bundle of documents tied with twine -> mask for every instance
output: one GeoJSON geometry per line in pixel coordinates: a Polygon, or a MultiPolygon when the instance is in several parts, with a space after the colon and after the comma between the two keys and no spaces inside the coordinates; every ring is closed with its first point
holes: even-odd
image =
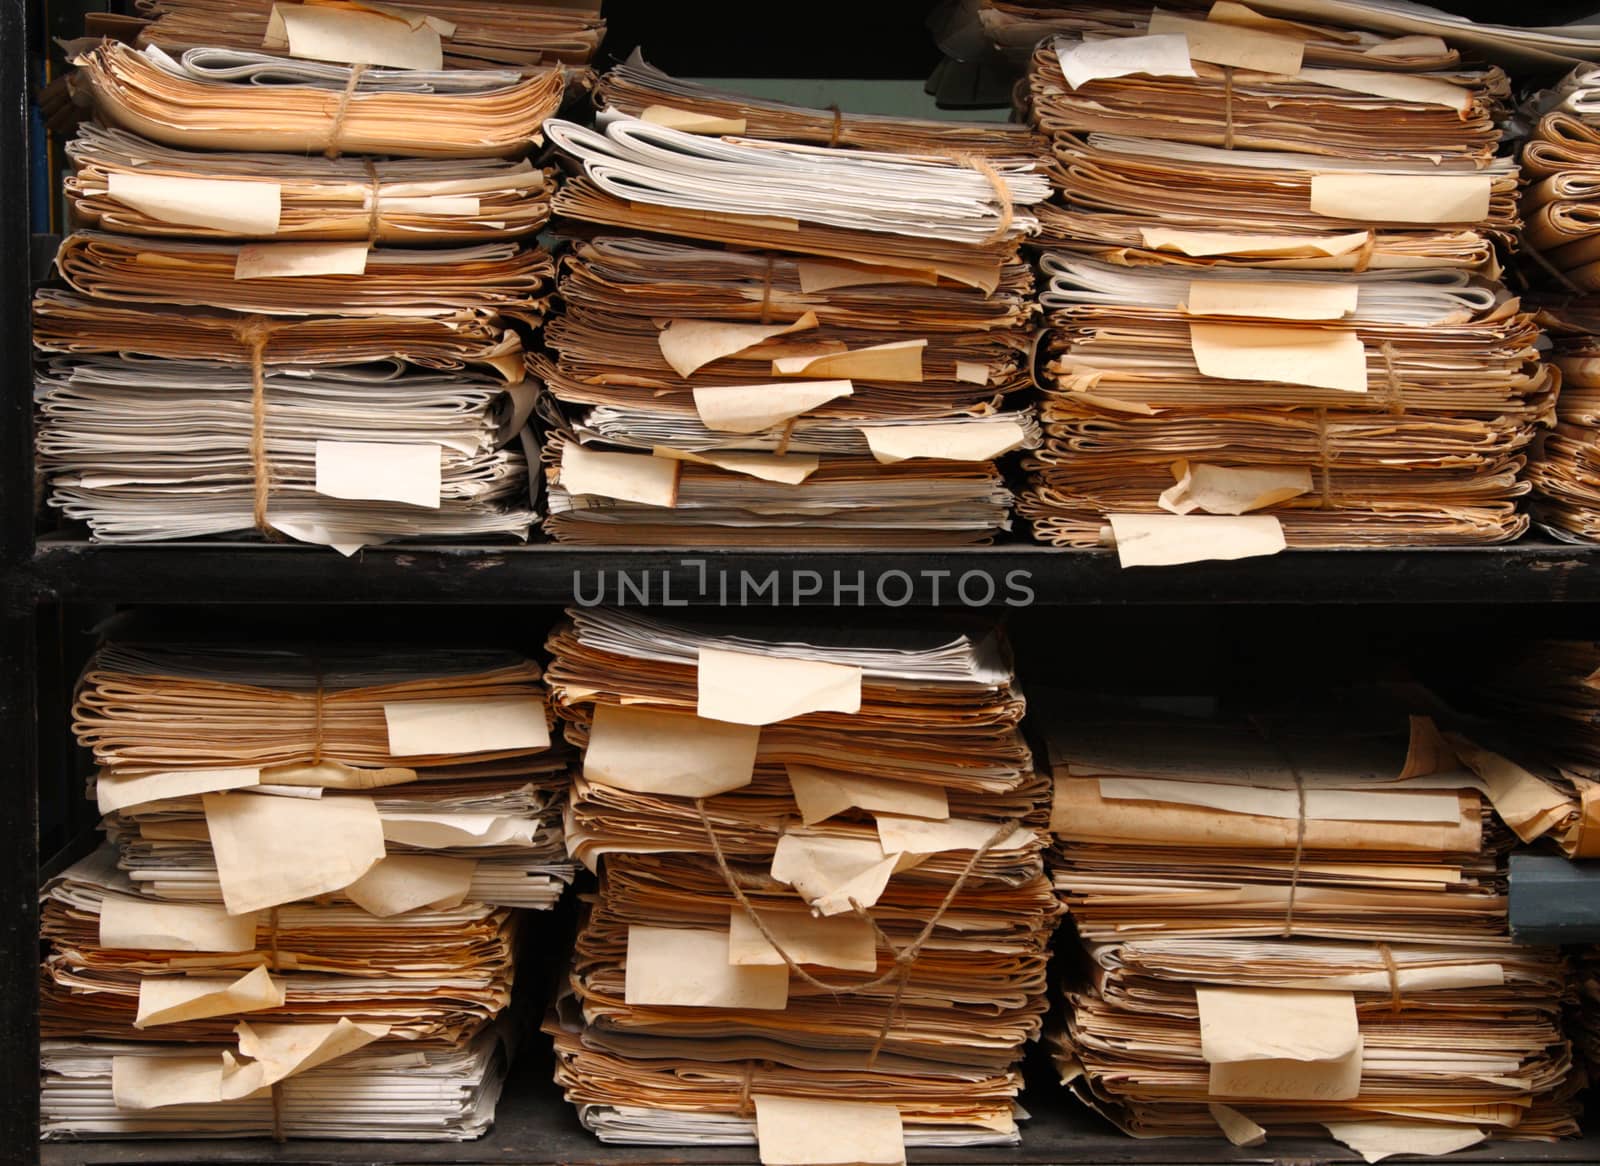
{"type": "Polygon", "coordinates": [[[1514,944],[1507,931],[1504,860],[1513,843],[1547,829],[1551,790],[1423,717],[1387,717],[1331,700],[1322,715],[1241,723],[1181,720],[1053,718],[1047,729],[1054,780],[1052,878],[1077,927],[1081,947],[1063,969],[1064,1023],[1049,1035],[1064,1084],[1127,1131],[1138,1136],[1221,1133],[1237,1145],[1259,1145],[1268,1135],[1330,1133],[1372,1161],[1399,1152],[1441,1154],[1495,1137],[1552,1139],[1577,1133],[1578,1087],[1561,1013],[1573,987],[1559,948],[1514,944]]]}
{"type": "Polygon", "coordinates": [[[904,1146],[1015,1144],[1021,1048],[1040,1030],[1048,944],[1060,911],[1041,868],[1047,783],[1036,777],[1017,728],[1024,710],[1004,644],[994,627],[962,622],[866,629],[760,625],[728,620],[674,624],[617,610],[579,609],[552,634],[549,682],[557,714],[584,755],[568,815],[568,847],[602,876],[577,940],[570,982],[552,1006],[546,1027],[556,1040],[557,1081],[601,1140],[635,1144],[759,1144],[763,1163],[903,1162],[904,1146]]]}
{"type": "Polygon", "coordinates": [[[1600,539],[1600,358],[1600,187],[1600,68],[1582,65],[1552,89],[1534,96],[1529,113],[1540,115],[1520,155],[1526,181],[1524,249],[1537,263],[1525,269],[1551,289],[1540,298],[1540,319],[1553,335],[1555,360],[1563,375],[1555,427],[1542,443],[1528,475],[1534,488],[1533,519],[1544,531],[1566,542],[1592,543],[1600,539]]]}
{"type": "MultiPolygon", "coordinates": [[[[313,0],[306,7],[339,14],[354,10],[367,17],[366,24],[381,28],[372,17],[402,17],[411,27],[418,42],[439,45],[443,68],[525,67],[554,64],[587,65],[600,45],[605,30],[600,0],[556,0],[550,3],[529,3],[524,0],[408,0],[403,5],[375,4],[365,0],[313,0]]],[[[267,51],[293,58],[295,41],[329,17],[318,11],[297,14],[289,23],[273,14],[278,0],[137,0],[136,10],[150,21],[138,31],[138,46],[154,45],[175,54],[198,46],[267,51]]]]}
{"type": "Polygon", "coordinates": [[[1271,554],[1288,547],[1503,543],[1525,532],[1526,450],[1552,418],[1557,374],[1539,358],[1535,320],[1500,283],[1496,245],[1512,246],[1518,225],[1516,164],[1497,155],[1509,82],[1499,67],[1469,64],[1446,40],[1279,18],[1224,0],[1198,12],[1153,11],[1111,19],[1094,3],[1060,5],[1063,32],[1036,48],[1024,93],[1031,119],[1053,139],[1055,200],[1038,211],[1044,231],[1047,323],[1043,449],[1027,460],[1031,487],[1019,505],[1039,540],[1063,546],[1115,545],[1125,567],[1271,554]]]}
{"type": "Polygon", "coordinates": [[[504,651],[128,646],[103,647],[82,676],[73,729],[101,766],[90,784],[108,841],[43,889],[41,1007],[44,1131],[53,1138],[169,1134],[461,1139],[488,1129],[514,1042],[502,1016],[510,1002],[520,908],[551,908],[573,875],[561,841],[568,755],[553,745],[539,667],[504,651]]]}
{"type": "Polygon", "coordinates": [[[563,262],[563,314],[547,330],[554,358],[534,357],[530,366],[546,387],[548,532],[559,541],[591,544],[936,546],[986,543],[1009,526],[1011,498],[995,459],[1038,442],[1037,422],[1015,399],[1030,383],[1036,312],[1031,275],[1017,248],[1039,225],[1029,209],[1049,194],[1024,127],[966,132],[944,124],[844,116],[757,101],[744,110],[735,97],[681,83],[635,61],[606,76],[597,129],[552,120],[547,133],[580,170],[553,204],[577,239],[563,262]]]}
{"type": "Polygon", "coordinates": [[[534,520],[524,430],[535,401],[522,364],[522,342],[542,321],[555,267],[533,238],[549,219],[552,177],[523,158],[564,93],[561,69],[443,69],[437,31],[423,20],[362,5],[275,4],[273,28],[290,30],[284,57],[234,48],[196,47],[176,57],[107,40],[77,58],[100,124],[87,124],[67,150],[75,168],[65,187],[80,229],[63,240],[55,267],[65,287],[44,288],[36,303],[38,448],[52,506],[86,523],[96,540],[122,542],[237,535],[301,539],[352,553],[364,545],[408,538],[526,538],[534,520]]]}

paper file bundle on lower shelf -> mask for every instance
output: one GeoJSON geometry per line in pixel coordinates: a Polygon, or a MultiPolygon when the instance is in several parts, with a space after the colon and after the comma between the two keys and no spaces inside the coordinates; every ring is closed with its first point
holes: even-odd
{"type": "Polygon", "coordinates": [[[606,1141],[641,1144],[759,1144],[764,1163],[903,1161],[903,1145],[1014,1144],[1022,1046],[1040,1030],[1048,944],[1059,912],[1042,871],[1046,789],[1017,730],[1024,710],[1003,642],[993,628],[969,622],[862,630],[714,621],[676,625],[618,610],[578,609],[552,636],[549,680],[557,712],[585,756],[568,815],[568,847],[601,873],[600,891],[581,927],[570,982],[548,1017],[557,1052],[557,1079],[589,1128],[606,1141]]]}
{"type": "Polygon", "coordinates": [[[1049,193],[1031,150],[1037,139],[1023,127],[964,127],[889,118],[857,118],[755,101],[746,116],[724,117],[732,98],[631,63],[610,74],[597,130],[552,120],[549,137],[580,169],[553,206],[579,240],[564,260],[563,311],[546,333],[555,359],[533,356],[529,367],[548,390],[544,466],[550,488],[547,530],[558,541],[591,545],[932,547],[984,544],[1009,527],[1012,497],[995,459],[1038,442],[1037,423],[1016,397],[1030,385],[1033,332],[1032,276],[1017,247],[1039,227],[1029,208],[1049,193]],[[836,122],[834,137],[812,145],[818,117],[836,122]],[[638,107],[640,85],[672,102],[638,107]]]}
{"type": "Polygon", "coordinates": [[[1050,290],[1043,447],[1028,460],[1030,488],[1018,506],[1040,540],[1067,547],[1115,543],[1125,566],[1271,554],[1286,547],[1501,543],[1522,535],[1529,520],[1518,509],[1528,448],[1553,418],[1557,374],[1540,360],[1535,322],[1501,283],[1496,247],[1515,245],[1517,164],[1497,154],[1510,84],[1499,67],[1473,65],[1444,40],[1268,17],[1232,0],[1192,14],[1159,9],[1107,18],[1103,4],[1060,4],[1057,35],[1034,50],[1025,92],[1030,118],[1053,139],[1055,200],[1039,209],[1050,290]]]}
{"type": "Polygon", "coordinates": [[[1065,1084],[1124,1129],[1139,1136],[1222,1133],[1238,1145],[1257,1145],[1270,1134],[1329,1132],[1371,1160],[1399,1152],[1439,1154],[1497,1137],[1551,1139],[1576,1133],[1579,1086],[1561,1014],[1574,986],[1559,948],[1518,945],[1507,934],[1504,857],[1516,840],[1547,829],[1548,789],[1423,718],[1369,718],[1348,713],[1292,723],[1058,720],[1048,728],[1054,776],[1052,878],[1076,924],[1083,946],[1062,970],[1066,1024],[1050,1035],[1065,1084]]]}
{"type": "Polygon", "coordinates": [[[43,1127],[46,1137],[165,1135],[464,1139],[486,1132],[516,1040],[502,1017],[511,1000],[519,909],[552,907],[573,875],[560,839],[568,755],[554,747],[540,669],[512,653],[489,651],[111,646],[102,649],[85,672],[74,711],[74,730],[102,767],[92,783],[109,841],[44,887],[42,932],[50,948],[42,969],[43,1127]]]}
{"type": "Polygon", "coordinates": [[[64,184],[79,229],[63,240],[55,265],[64,287],[42,289],[35,303],[37,450],[51,505],[107,543],[251,534],[331,545],[344,552],[400,538],[526,538],[534,519],[522,432],[535,400],[524,380],[521,333],[538,327],[553,285],[554,263],[532,238],[549,218],[552,182],[523,156],[542,140],[537,125],[561,106],[562,69],[443,69],[437,29],[396,12],[282,3],[270,7],[276,19],[320,29],[285,58],[241,48],[191,47],[180,58],[106,41],[75,60],[102,125],[86,125],[67,150],[76,170],[64,184]]]}

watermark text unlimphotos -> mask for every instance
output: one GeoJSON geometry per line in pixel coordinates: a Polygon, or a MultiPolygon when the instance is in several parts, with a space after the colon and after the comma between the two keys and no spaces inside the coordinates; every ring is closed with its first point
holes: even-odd
{"type": "Polygon", "coordinates": [[[1028,607],[1036,600],[1029,570],[881,569],[773,569],[765,571],[714,566],[704,559],[686,558],[667,568],[573,570],[572,599],[582,608],[602,605],[676,607],[703,604],[738,607],[795,605],[900,607],[912,603],[976,607],[1028,607]]]}

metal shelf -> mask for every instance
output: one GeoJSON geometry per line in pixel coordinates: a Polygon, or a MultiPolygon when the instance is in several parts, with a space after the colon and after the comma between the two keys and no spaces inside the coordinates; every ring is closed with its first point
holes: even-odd
{"type": "Polygon", "coordinates": [[[949,551],[670,551],[658,549],[432,545],[372,548],[348,559],[322,547],[218,542],[108,546],[73,540],[46,540],[13,580],[14,602],[227,603],[620,603],[672,607],[729,603],[735,606],[950,606],[1305,604],[1507,604],[1600,602],[1600,549],[1531,540],[1504,547],[1293,551],[1266,558],[1123,570],[1109,550],[1058,550],[1022,544],[949,551]]]}

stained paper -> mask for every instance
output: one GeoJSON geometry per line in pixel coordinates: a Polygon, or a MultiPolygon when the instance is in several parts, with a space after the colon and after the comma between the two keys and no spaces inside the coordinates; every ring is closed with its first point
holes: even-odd
{"type": "Polygon", "coordinates": [[[426,20],[411,22],[377,12],[310,4],[274,4],[264,45],[286,44],[290,57],[405,69],[438,70],[444,68],[440,32],[426,20]]]}
{"type": "Polygon", "coordinates": [[[224,901],[230,914],[240,914],[341,890],[357,879],[385,855],[381,823],[371,797],[355,795],[316,799],[288,798],[246,793],[204,794],[205,813],[224,901]]]}
{"type": "Polygon", "coordinates": [[[838,379],[790,383],[698,387],[692,391],[696,410],[702,424],[713,431],[746,434],[763,432],[839,398],[852,396],[853,386],[849,379],[838,379]]]}
{"type": "Polygon", "coordinates": [[[1356,253],[1370,242],[1372,236],[1366,231],[1328,236],[1271,235],[1179,230],[1167,228],[1144,227],[1140,229],[1142,245],[1150,249],[1174,252],[1197,258],[1225,256],[1271,258],[1305,258],[1334,257],[1356,253]]]}
{"type": "Polygon", "coordinates": [[[353,500],[389,501],[434,509],[439,509],[442,484],[443,449],[436,443],[405,444],[331,441],[318,440],[315,447],[315,491],[325,496],[353,500]]]}
{"type": "Polygon", "coordinates": [[[652,449],[652,456],[710,466],[764,480],[783,484],[798,485],[812,475],[820,466],[820,456],[813,454],[780,454],[743,451],[718,451],[695,453],[668,447],[657,446],[652,449]]]}
{"type": "Polygon", "coordinates": [[[436,855],[392,854],[382,859],[365,874],[344,889],[344,895],[375,917],[388,917],[424,907],[444,909],[458,905],[467,898],[477,864],[475,859],[436,855]]]}
{"type": "Polygon", "coordinates": [[[159,801],[253,786],[260,783],[261,773],[260,769],[240,767],[174,770],[123,777],[112,771],[103,771],[97,776],[95,786],[98,809],[102,815],[118,810],[159,801]]]}
{"type": "Polygon", "coordinates": [[[130,899],[108,895],[102,900],[99,917],[98,943],[102,947],[116,949],[147,949],[157,951],[248,952],[256,949],[256,916],[252,914],[231,915],[222,907],[130,899]]]}
{"type": "Polygon", "coordinates": [[[570,440],[563,446],[559,474],[560,484],[572,495],[589,495],[669,508],[676,505],[680,462],[675,460],[655,457],[650,455],[593,450],[570,440]]]}
{"type": "MultiPolygon", "coordinates": [[[[761,922],[793,960],[800,965],[872,972],[878,968],[877,940],[869,921],[856,915],[819,918],[803,911],[759,908],[761,922]]],[[[735,905],[730,914],[729,960],[736,966],[786,966],[777,948],[768,941],[743,907],[735,905]]]]}
{"type": "Polygon", "coordinates": [[[204,179],[112,170],[106,176],[108,196],[158,221],[184,226],[207,228],[236,236],[257,237],[276,235],[281,215],[281,189],[277,183],[241,180],[204,179]]]}
{"type": "Polygon", "coordinates": [[[928,343],[925,339],[894,342],[825,355],[781,357],[772,361],[773,375],[848,378],[894,382],[922,382],[922,355],[928,343]]]}
{"type": "Polygon", "coordinates": [[[1057,58],[1068,86],[1074,90],[1091,81],[1135,75],[1195,78],[1187,37],[1178,33],[1136,37],[1114,37],[1098,40],[1087,40],[1069,45],[1057,44],[1057,58]]]}
{"type": "Polygon", "coordinates": [[[1219,22],[1194,20],[1158,10],[1152,13],[1148,29],[1150,35],[1177,34],[1186,37],[1190,59],[1262,73],[1292,76],[1301,70],[1305,45],[1299,40],[1219,22]]]}
{"type": "MultiPolygon", "coordinates": [[[[958,819],[936,821],[879,814],[876,819],[880,846],[885,853],[932,854],[955,850],[977,850],[1000,833],[1003,823],[986,820],[958,819]]],[[[991,851],[1003,851],[1023,848],[1036,839],[1033,832],[1025,827],[1016,826],[990,847],[991,851]]]]}
{"type": "Polygon", "coordinates": [[[865,909],[878,901],[903,856],[898,853],[886,855],[876,840],[787,834],[777,841],[770,873],[773,879],[795,888],[818,915],[831,916],[853,911],[852,900],[865,909]]]}
{"type": "Polygon", "coordinates": [[[639,114],[641,120],[686,132],[711,135],[743,135],[746,131],[746,118],[725,118],[681,109],[667,105],[653,104],[645,107],[639,114]]]}
{"type": "Polygon", "coordinates": [[[1356,311],[1359,289],[1355,283],[1319,283],[1292,281],[1196,280],[1190,284],[1185,310],[1191,315],[1241,317],[1312,321],[1341,319],[1356,311]]]}
{"type": "Polygon", "coordinates": [[[1488,174],[1428,175],[1330,173],[1313,175],[1309,208],[1313,213],[1327,217],[1379,223],[1415,223],[1422,224],[1479,223],[1489,216],[1493,180],[1488,174]]]}
{"type": "Polygon", "coordinates": [[[680,319],[670,321],[658,335],[658,345],[667,362],[680,376],[687,377],[700,368],[717,360],[743,352],[770,338],[815,328],[818,322],[814,313],[807,312],[793,322],[785,324],[739,324],[716,321],[680,319]]]}
{"type": "Polygon", "coordinates": [[[629,927],[625,971],[625,1002],[630,1005],[647,1005],[782,1010],[787,1006],[789,971],[784,967],[730,965],[729,933],[725,930],[667,928],[635,925],[629,927]]]}
{"type": "Polygon", "coordinates": [[[861,668],[820,661],[778,657],[703,647],[698,649],[697,682],[697,712],[701,717],[743,725],[767,725],[817,712],[857,713],[861,703],[861,668]]]}
{"type": "Polygon", "coordinates": [[[1114,535],[1121,567],[1171,565],[1209,560],[1228,560],[1274,554],[1287,548],[1281,523],[1276,516],[1146,515],[1112,515],[1107,516],[1114,535]]]}
{"type": "Polygon", "coordinates": [[[755,1107],[760,1162],[765,1166],[903,1166],[905,1159],[903,1123],[898,1109],[893,1105],[829,1099],[825,1100],[754,1094],[752,1099],[755,1107]]]}
{"type": "Polygon", "coordinates": [[[687,797],[710,797],[749,785],[752,779],[760,737],[760,727],[632,706],[598,704],[595,709],[588,745],[583,758],[583,775],[586,781],[636,792],[687,797]]]}
{"type": "Polygon", "coordinates": [[[263,965],[239,977],[222,979],[178,976],[145,977],[141,982],[134,1028],[141,1029],[194,1020],[281,1007],[285,1001],[285,983],[274,979],[263,965]]]}
{"type": "Polygon", "coordinates": [[[1357,332],[1345,329],[1202,322],[1190,322],[1191,348],[1200,373],[1221,379],[1279,383],[1362,393],[1368,388],[1367,360],[1364,346],[1357,332]]]}
{"type": "Polygon", "coordinates": [[[804,764],[788,763],[784,768],[804,824],[811,825],[853,808],[919,818],[941,820],[949,818],[948,795],[942,786],[839,773],[804,764]]]}
{"type": "Polygon", "coordinates": [[[543,700],[531,696],[397,701],[384,703],[389,752],[396,757],[453,755],[495,751],[549,748],[550,738],[543,700]]]}
{"type": "Polygon", "coordinates": [[[861,428],[875,459],[881,463],[890,464],[914,458],[926,458],[975,462],[991,460],[1020,447],[1026,441],[1026,433],[1020,422],[1008,421],[956,422],[861,428]]]}
{"type": "Polygon", "coordinates": [[[238,280],[338,275],[359,275],[365,273],[370,247],[366,242],[333,242],[329,243],[279,243],[249,244],[239,248],[235,261],[234,278],[238,280]]]}
{"type": "Polygon", "coordinates": [[[1159,504],[1163,509],[1179,515],[1188,514],[1198,510],[1209,514],[1238,515],[1265,508],[1310,492],[1313,486],[1311,471],[1304,467],[1274,468],[1226,467],[1181,461],[1174,466],[1177,483],[1159,496],[1159,504]]]}

